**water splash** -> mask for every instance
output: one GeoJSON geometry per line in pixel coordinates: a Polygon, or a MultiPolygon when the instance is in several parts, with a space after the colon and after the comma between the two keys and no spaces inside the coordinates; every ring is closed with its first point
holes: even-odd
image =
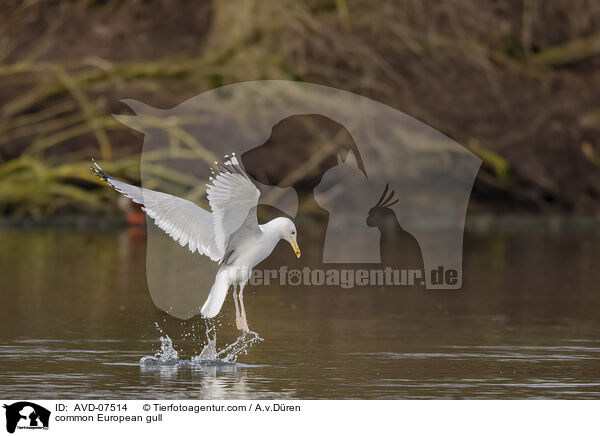
{"type": "Polygon", "coordinates": [[[219,350],[217,347],[217,341],[216,326],[214,320],[205,320],[206,324],[205,335],[206,333],[206,342],[201,351],[197,356],[193,356],[189,361],[179,359],[178,353],[174,348],[171,338],[155,323],[156,328],[160,333],[161,349],[153,356],[145,356],[140,361],[140,365],[147,366],[162,366],[191,365],[214,366],[235,364],[240,355],[246,355],[250,348],[263,340],[256,332],[251,331],[248,333],[244,332],[232,343],[219,350]]]}
{"type": "Polygon", "coordinates": [[[225,362],[235,362],[241,354],[247,354],[250,347],[264,340],[255,332],[251,331],[248,333],[245,332],[232,343],[217,353],[217,358],[225,362]]]}
{"type": "Polygon", "coordinates": [[[205,320],[206,330],[205,329],[207,342],[198,356],[191,357],[193,362],[207,362],[214,361],[218,360],[217,354],[216,339],[216,327],[213,320],[205,320]]]}
{"type": "Polygon", "coordinates": [[[154,356],[145,356],[140,360],[140,364],[145,365],[176,365],[179,361],[178,352],[174,348],[171,338],[159,327],[158,323],[154,322],[158,331],[165,336],[160,336],[161,345],[160,350],[156,352],[154,356]]]}

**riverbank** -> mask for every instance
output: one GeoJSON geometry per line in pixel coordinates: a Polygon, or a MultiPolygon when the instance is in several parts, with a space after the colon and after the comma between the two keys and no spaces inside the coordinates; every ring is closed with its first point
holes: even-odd
{"type": "MultiPolygon", "coordinates": [[[[543,2],[531,8],[528,2],[431,2],[424,8],[420,1],[390,3],[375,9],[369,1],[264,2],[259,0],[220,2],[203,1],[180,5],[168,0],[161,2],[5,2],[0,7],[3,19],[0,78],[0,214],[22,212],[47,216],[57,211],[95,209],[102,198],[88,169],[91,156],[101,160],[114,175],[136,181],[143,138],[114,119],[111,114],[131,114],[120,99],[136,99],[154,107],[170,108],[200,93],[224,85],[251,80],[278,79],[316,83],[350,91],[379,101],[426,123],[479,156],[484,162],[473,190],[472,202],[477,212],[597,215],[600,211],[600,90],[598,84],[600,8],[565,2],[543,2]]],[[[181,133],[166,130],[171,142],[181,141],[181,133]]]]}
{"type": "MultiPolygon", "coordinates": [[[[469,233],[507,233],[532,232],[555,233],[569,232],[589,234],[600,234],[600,217],[590,216],[550,215],[514,214],[497,215],[486,214],[475,214],[467,216],[465,231],[469,233]]],[[[0,217],[0,230],[11,229],[42,229],[47,228],[66,229],[87,231],[125,228],[129,226],[124,215],[115,213],[107,214],[78,214],[57,216],[41,219],[10,217],[0,217]]],[[[310,222],[315,221],[310,218],[304,217],[300,220],[310,222]]],[[[145,224],[132,226],[136,228],[145,229],[145,224]]]]}

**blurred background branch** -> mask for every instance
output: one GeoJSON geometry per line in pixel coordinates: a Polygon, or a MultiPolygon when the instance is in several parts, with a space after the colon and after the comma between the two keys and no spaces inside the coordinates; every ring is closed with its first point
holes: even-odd
{"type": "MultiPolygon", "coordinates": [[[[243,0],[184,3],[168,0],[156,1],[11,1],[0,4],[0,101],[0,212],[5,215],[30,215],[40,219],[56,214],[107,210],[113,192],[100,188],[88,170],[90,156],[103,160],[102,164],[116,175],[138,183],[142,136],[119,123],[110,114],[131,114],[118,100],[131,97],[157,107],[170,107],[205,90],[242,80],[281,79],[315,82],[359,93],[404,111],[448,135],[480,156],[485,161],[475,187],[471,207],[473,211],[599,214],[600,178],[598,159],[600,152],[600,75],[600,3],[588,0],[542,2],[537,0],[486,2],[450,0],[436,1],[409,0],[380,2],[376,8],[368,0],[341,0],[277,1],[243,0]]],[[[166,131],[176,153],[209,161],[215,157],[177,125],[155,122],[153,127],[166,131]]],[[[155,165],[152,173],[169,182],[196,188],[204,182],[155,165]]]]}

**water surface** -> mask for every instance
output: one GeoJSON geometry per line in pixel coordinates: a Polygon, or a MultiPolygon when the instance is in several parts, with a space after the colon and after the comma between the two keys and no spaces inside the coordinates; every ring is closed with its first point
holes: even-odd
{"type": "MultiPolygon", "coordinates": [[[[135,231],[6,230],[0,231],[0,390],[5,398],[157,398],[229,399],[356,398],[368,399],[437,398],[600,398],[600,324],[598,320],[600,271],[600,237],[593,231],[468,232],[465,239],[464,286],[461,291],[426,291],[422,289],[371,287],[348,289],[271,286],[247,290],[245,300],[250,326],[264,339],[239,356],[235,363],[205,365],[192,363],[206,344],[203,319],[177,320],[154,308],[146,285],[144,237],[135,231]],[[140,359],[159,350],[161,334],[170,336],[181,363],[166,365],[140,365],[140,359]]],[[[233,304],[229,296],[220,320],[217,341],[219,349],[238,338],[234,323],[233,304]]]]}

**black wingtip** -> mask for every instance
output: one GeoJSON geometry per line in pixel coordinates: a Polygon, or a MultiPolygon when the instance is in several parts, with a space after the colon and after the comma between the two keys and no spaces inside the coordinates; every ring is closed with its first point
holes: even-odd
{"type": "Polygon", "coordinates": [[[107,182],[109,177],[110,179],[110,175],[103,170],[96,162],[93,158],[91,159],[93,164],[90,168],[93,172],[103,180],[107,182]]]}
{"type": "Polygon", "coordinates": [[[216,162],[216,164],[218,168],[221,172],[227,172],[227,173],[231,172],[229,168],[227,168],[224,164],[220,162],[216,162]]]}

